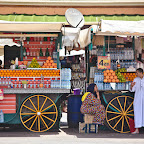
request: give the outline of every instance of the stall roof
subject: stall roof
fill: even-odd
[[[0,32],[61,32],[61,28],[63,24],[62,22],[16,22],[4,21],[0,21]]]
[[[33,15],[17,14],[9,14],[7,15],[0,15],[0,20],[16,22],[60,22],[65,23],[67,22],[65,16],[63,15]],[[144,20],[144,16],[142,15],[84,15],[84,19],[86,23],[93,23],[91,24],[90,25],[94,24],[94,22],[99,22],[101,19],[106,20],[115,20],[132,21],[137,21]]]
[[[51,6],[113,6],[111,5],[117,6],[115,5],[120,6],[131,6],[135,5],[139,6],[143,5],[143,0],[136,0],[138,1],[132,0],[0,0],[0,4],[7,5],[41,5],[48,6],[46,5]]]
[[[96,34],[99,35],[127,35],[140,36],[144,36],[144,20],[140,21],[128,21],[112,20],[101,20],[101,31]]]

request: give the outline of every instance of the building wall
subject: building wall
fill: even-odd
[[[89,6],[80,6],[82,7],[75,6],[71,7],[65,6],[26,6],[6,5],[0,5],[0,14],[15,14],[13,13],[20,14],[28,14],[45,15],[56,15],[56,14],[60,15],[64,15],[66,10],[69,8],[75,8],[79,10],[83,15],[115,15],[115,14],[119,15],[123,14],[128,15],[133,15],[137,14],[140,15],[144,15],[144,6],[93,6],[95,7]]]

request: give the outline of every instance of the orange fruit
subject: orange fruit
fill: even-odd
[[[50,63],[53,63],[55,61],[51,60],[50,59]]]
[[[112,76],[115,76],[115,72],[114,73],[113,71]]]
[[[108,79],[108,83],[111,83],[111,79]]]
[[[110,76],[111,81],[114,77],[112,76]]]
[[[111,79],[113,80],[111,81],[115,83],[117,81],[115,79]]]
[[[46,63],[49,63],[49,60],[46,60]]]
[[[51,64],[52,63],[48,63],[47,67],[48,65],[50,68]]]
[[[104,79],[104,81],[106,84],[108,80],[106,79]]]
[[[111,71],[107,70],[106,69],[106,73],[109,73]]]
[[[52,58],[50,56],[46,59],[51,60]]]
[[[52,63],[52,66],[55,66],[55,63]]]
[[[108,76],[111,76],[111,73],[108,73]]]
[[[119,81],[118,79],[115,80],[117,84]]]
[[[117,76],[114,76],[114,79],[117,79]]]
[[[105,71],[104,76],[107,76],[107,73]]]
[[[113,73],[113,70],[109,70],[110,73]]]
[[[109,76],[106,76],[105,79],[109,79]]]

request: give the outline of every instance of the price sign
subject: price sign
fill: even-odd
[[[98,69],[110,69],[111,67],[111,62],[110,57],[106,56],[98,56]]]

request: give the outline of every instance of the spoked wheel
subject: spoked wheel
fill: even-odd
[[[133,111],[133,98],[130,96],[118,96],[114,98],[108,103],[108,104],[106,108],[106,120],[109,127],[113,130],[120,133],[126,133],[130,132],[129,119],[130,118],[132,118],[134,116]]]
[[[55,104],[50,98],[44,95],[35,95],[28,97],[22,104],[20,110],[20,118],[23,125],[29,130],[35,132],[43,132],[48,130],[53,127],[57,119],[58,114],[56,105]]]

